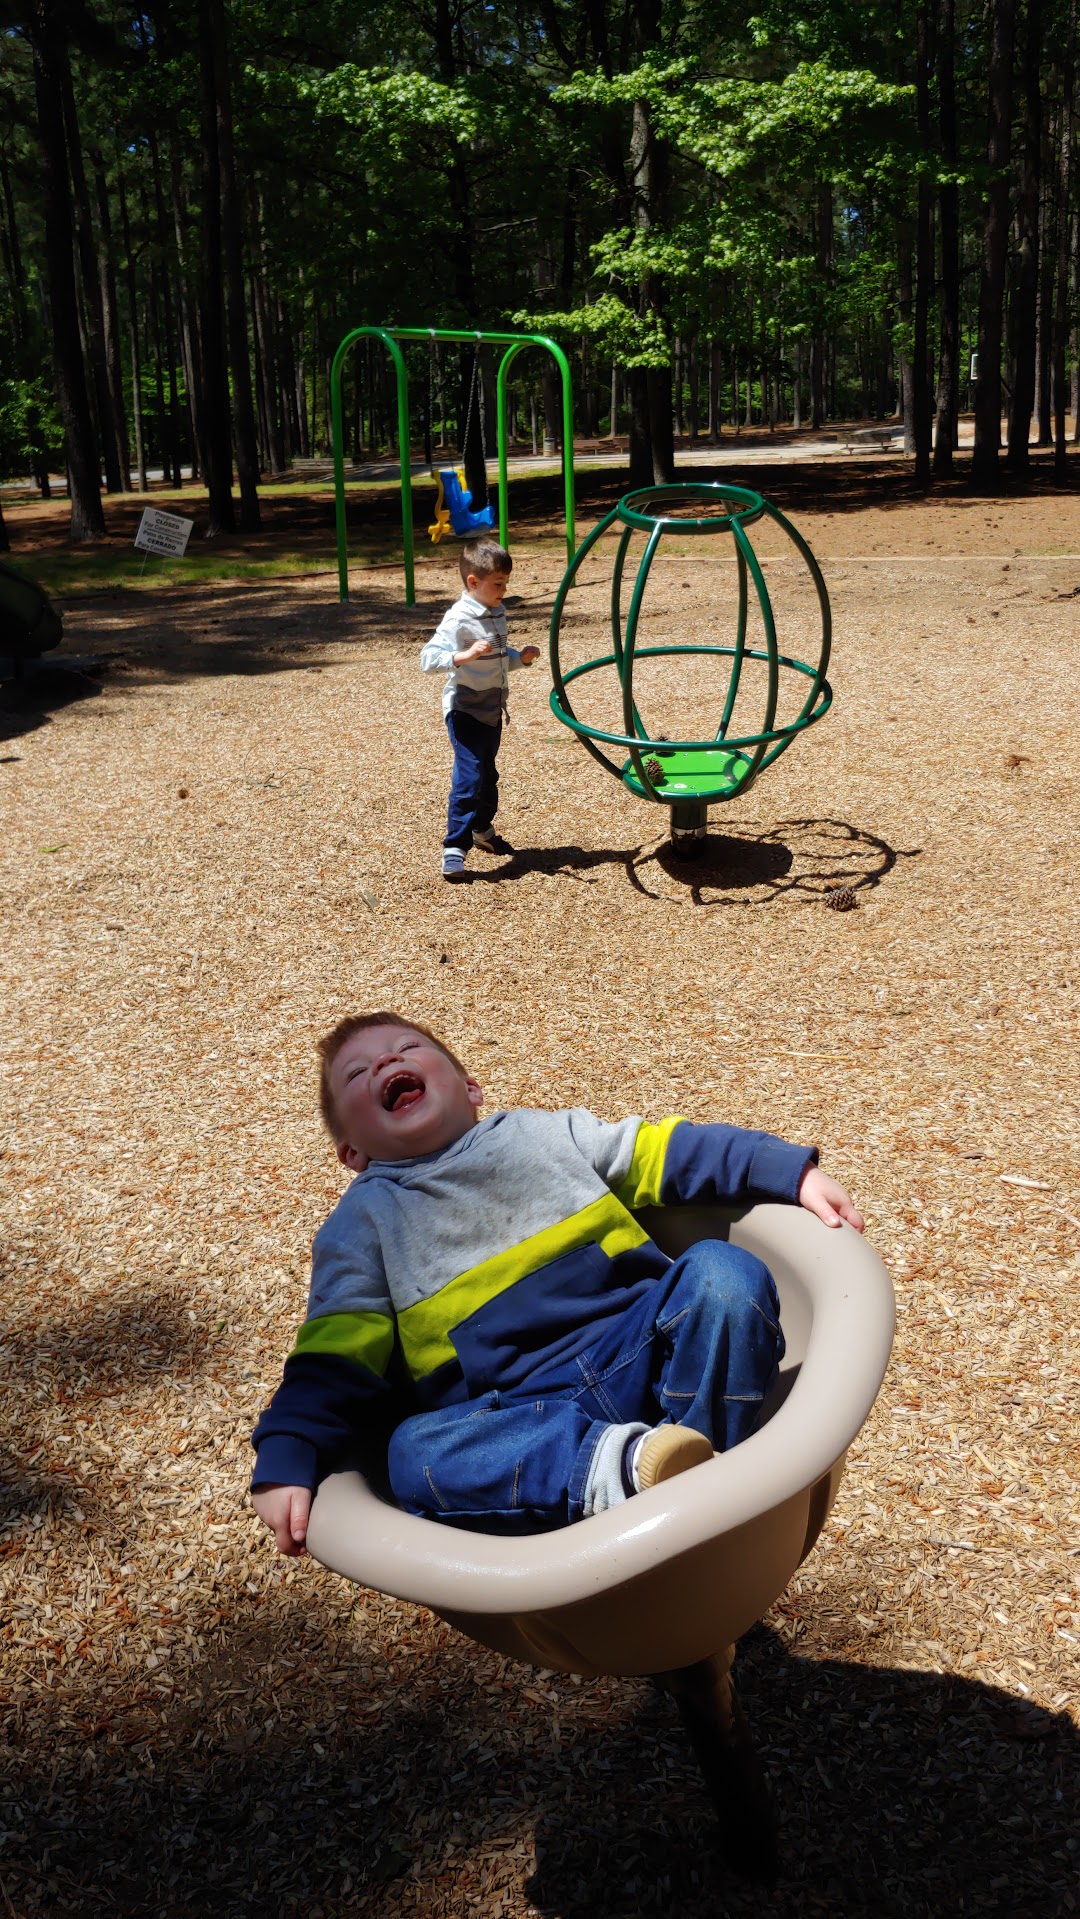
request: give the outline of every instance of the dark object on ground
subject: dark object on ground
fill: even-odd
[[[42,653],[58,645],[63,637],[62,617],[43,588],[8,566],[0,564],[0,679],[19,679],[27,661],[38,659]]]
[[[855,889],[849,886],[839,886],[831,889],[824,894],[824,904],[831,909],[838,911],[848,911],[856,908],[858,904],[858,897]]]

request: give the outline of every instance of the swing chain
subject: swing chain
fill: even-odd
[[[480,351],[481,339],[478,333],[474,353],[470,383],[466,422],[462,445],[462,456],[466,455],[474,403],[478,395],[478,414],[479,418],[482,456],[486,468],[487,455],[486,450],[486,421],[482,374],[480,366]]]
[[[431,457],[428,471],[434,478],[436,470],[434,421],[435,415],[436,383],[435,373],[438,348],[435,335],[435,329],[430,329],[428,400],[428,429]]]

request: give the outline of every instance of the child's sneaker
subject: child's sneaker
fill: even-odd
[[[441,866],[441,871],[443,879],[451,882],[464,880],[467,876],[465,871],[464,854],[459,848],[449,848],[443,850]]]
[[[663,1424],[650,1431],[642,1441],[635,1457],[634,1476],[639,1490],[644,1491],[712,1458],[714,1450],[710,1441],[695,1429],[684,1425]]]
[[[493,826],[481,829],[474,829],[472,835],[472,843],[475,848],[491,855],[508,855],[514,851],[511,843],[498,834]]]

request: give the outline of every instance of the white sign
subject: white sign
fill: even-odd
[[[134,541],[135,547],[155,554],[178,557],[184,554],[194,524],[192,520],[156,509],[145,508]]]

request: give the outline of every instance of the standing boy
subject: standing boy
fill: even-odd
[[[513,850],[493,830],[498,800],[497,756],[507,704],[508,671],[531,665],[540,655],[535,645],[519,650],[508,647],[506,615],[502,605],[512,566],[511,554],[493,539],[481,537],[466,544],[459,560],[464,589],[422,651],[420,663],[424,672],[447,672],[442,708],[455,754],[441,867],[443,879],[456,882],[465,878],[464,860],[471,846],[492,854]]]

